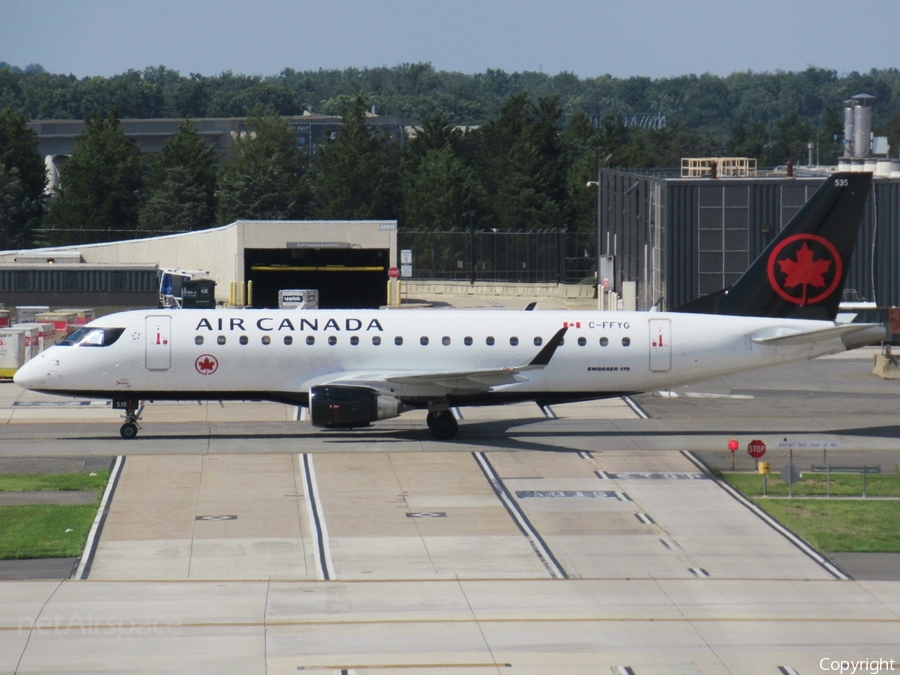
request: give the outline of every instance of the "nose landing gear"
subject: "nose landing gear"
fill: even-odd
[[[112,408],[125,410],[123,417],[125,422],[120,429],[120,434],[123,439],[128,440],[135,438],[141,426],[137,423],[140,419],[144,406],[140,401],[133,399],[114,399]]]

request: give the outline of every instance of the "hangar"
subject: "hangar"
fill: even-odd
[[[156,265],[163,268],[206,271],[216,283],[216,301],[223,304],[229,302],[230,282],[253,282],[252,307],[277,307],[278,291],[284,289],[318,289],[320,308],[376,308],[386,304],[388,271],[397,264],[397,223],[393,220],[371,221],[243,221],[212,229],[143,239],[21,251],[0,252],[0,264],[11,273],[0,277],[0,293],[10,305],[27,291],[32,302],[36,302],[40,293],[58,289],[49,287],[57,275],[42,274],[40,268],[53,271],[55,264],[65,262],[67,271],[76,272],[80,269]],[[26,268],[32,272],[26,287],[5,287],[27,279],[12,273]]]

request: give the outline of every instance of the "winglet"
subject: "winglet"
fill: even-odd
[[[567,330],[567,327],[563,327],[552,337],[536,356],[528,365],[530,367],[543,367],[548,365],[556,350],[562,341]]]

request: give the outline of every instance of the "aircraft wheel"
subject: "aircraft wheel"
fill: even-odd
[[[122,438],[128,440],[137,437],[138,429],[137,425],[131,422],[129,422],[122,425],[120,429],[120,434]]]
[[[429,413],[429,415],[434,415],[430,428],[434,437],[438,440],[444,441],[453,439],[457,435],[458,429],[458,424],[451,412],[447,411],[439,411],[441,412]]]
[[[429,410],[426,417],[426,423],[429,429],[433,431],[434,427],[435,419],[435,413]]]

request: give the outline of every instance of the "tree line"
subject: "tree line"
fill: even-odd
[[[483,125],[498,115],[502,106],[511,96],[525,91],[534,99],[558,96],[565,120],[583,111],[596,121],[605,117],[637,113],[662,113],[670,123],[683,123],[724,143],[737,119],[748,125],[759,123],[771,132],[777,123],[794,114],[815,129],[826,130],[840,115],[842,101],[862,92],[876,96],[874,119],[877,129],[900,114],[900,70],[893,68],[839,74],[835,70],[810,67],[800,72],[737,72],[724,77],[708,74],[664,78],[603,76],[585,79],[565,72],[554,75],[534,72],[511,73],[490,69],[478,74],[438,71],[430,63],[410,63],[389,67],[359,69],[299,71],[289,68],[274,76],[248,76],[227,71],[211,77],[193,73],[186,76],[162,65],[108,77],[83,77],[49,73],[35,63],[23,69],[0,61],[0,109],[25,110],[30,119],[80,119],[102,117],[115,108],[123,118],[247,117],[257,108],[266,113],[293,116],[307,111],[337,116],[356,96],[364,95],[380,114],[423,119],[437,113],[459,125]]]
[[[162,67],[106,78],[77,78],[46,73],[38,65],[20,69],[0,64],[0,248],[45,243],[81,243],[99,238],[101,229],[157,232],[197,230],[242,219],[398,219],[401,227],[444,230],[472,227],[526,230],[557,228],[589,232],[594,228],[594,190],[588,187],[600,167],[678,167],[681,157],[726,155],[756,157],[761,167],[806,160],[807,143],[815,143],[821,163],[833,163],[840,148],[841,100],[861,90],[876,95],[876,131],[890,136],[895,148],[900,134],[900,115],[890,116],[900,73],[893,69],[846,75],[812,68],[800,73],[709,75],[664,79],[603,77],[583,81],[573,75],[511,74],[491,70],[479,75],[437,72],[427,63],[391,68],[300,73],[286,69],[276,78],[182,75]],[[61,170],[59,192],[53,200],[44,199],[45,180],[34,134],[26,125],[31,118],[84,117],[88,123],[72,155]],[[120,117],[179,117],[186,121],[158,156],[144,157],[120,129]],[[284,117],[312,108],[342,116],[340,130],[311,158],[301,151]],[[228,156],[219,158],[197,135],[190,117],[246,115],[248,133],[237,138]],[[420,117],[422,126],[408,142],[370,132],[365,113],[373,104],[380,113]],[[668,124],[659,130],[625,126],[624,112],[663,110]]]

